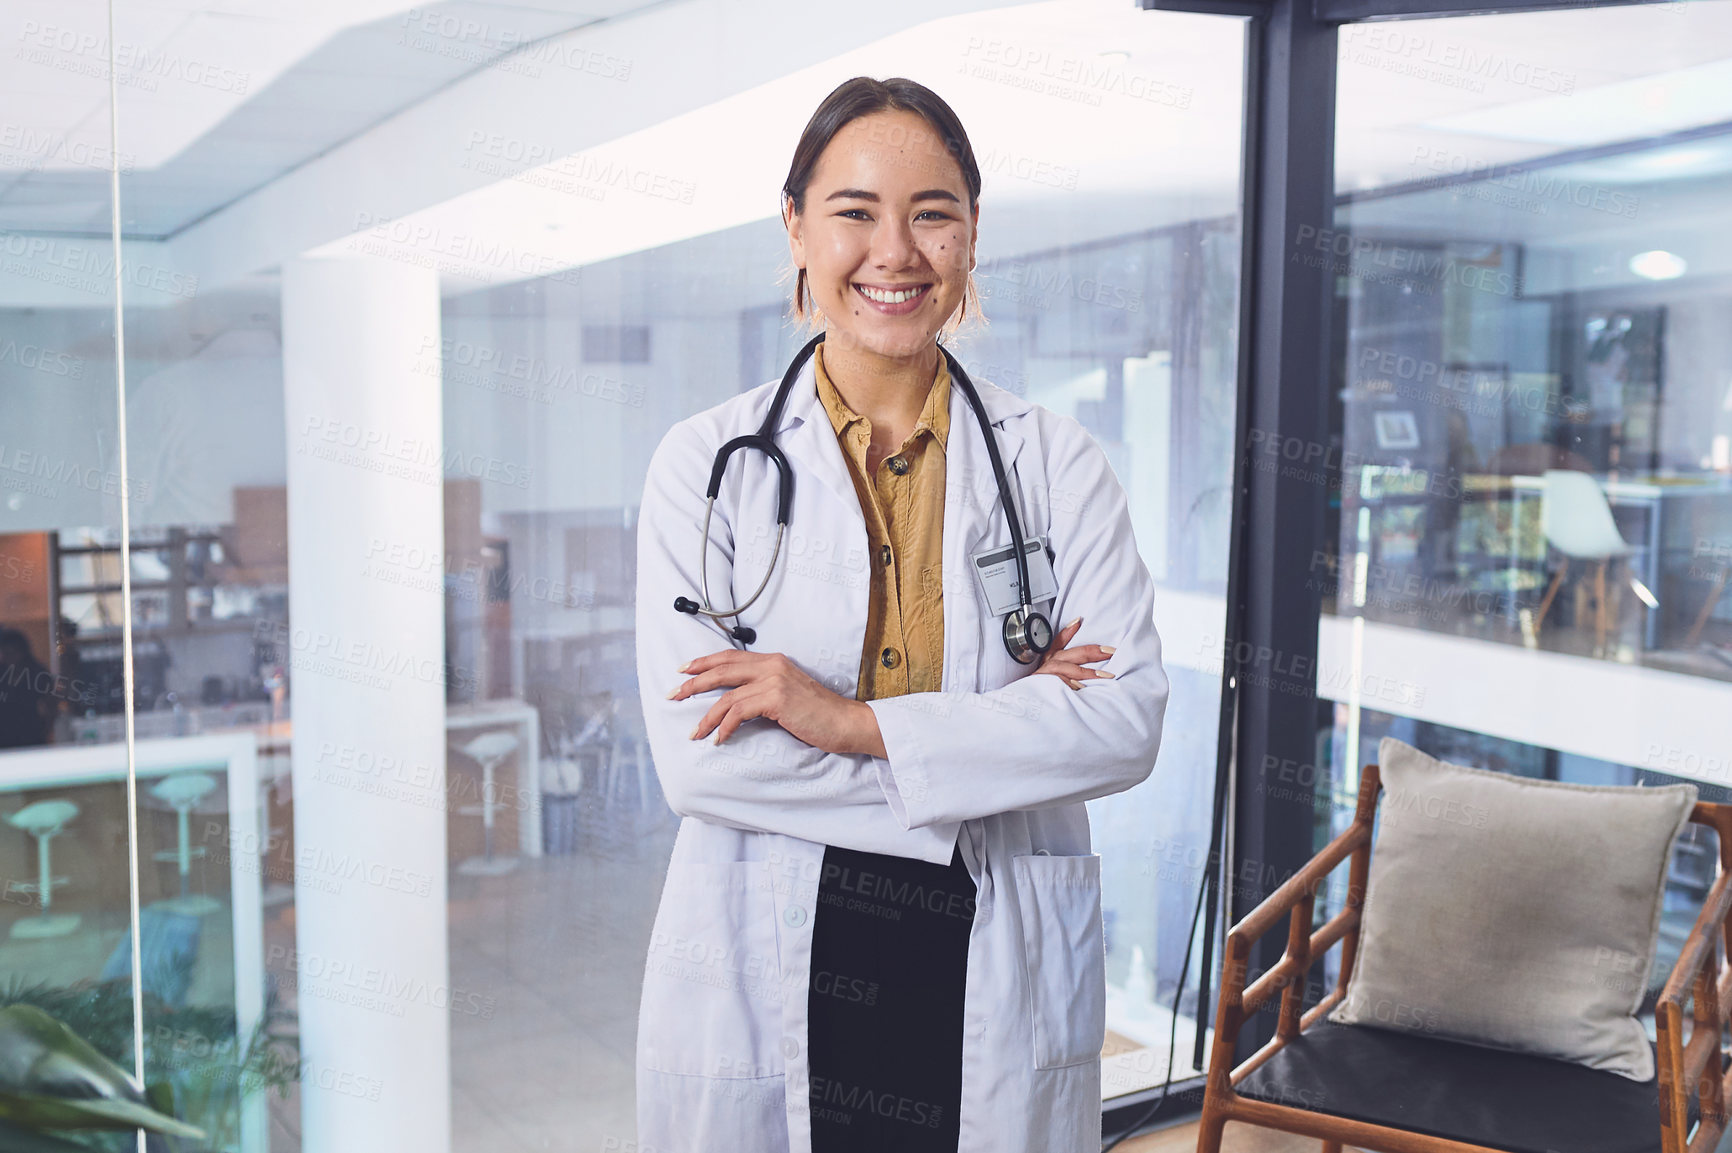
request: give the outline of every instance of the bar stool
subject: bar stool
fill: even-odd
[[[464,815],[479,815],[483,817],[484,855],[463,860],[456,868],[460,874],[475,876],[495,876],[510,872],[518,866],[517,856],[496,856],[494,852],[495,812],[508,806],[495,799],[495,769],[517,750],[520,741],[514,734],[506,731],[495,731],[480,735],[461,747],[463,754],[481,765],[483,772],[482,799],[481,804],[464,806],[458,811]]]
[[[174,862],[178,865],[179,896],[157,903],[170,911],[196,917],[205,916],[222,909],[221,903],[207,894],[191,894],[190,889],[191,860],[207,856],[206,846],[192,846],[190,842],[190,814],[198,804],[218,787],[218,780],[210,774],[199,772],[184,772],[167,776],[151,788],[151,794],[174,809],[177,816],[177,849],[154,852],[153,860]]]
[[[39,873],[39,881],[15,884],[13,891],[39,894],[39,915],[15,922],[9,934],[14,939],[40,939],[57,937],[72,933],[82,921],[79,914],[51,914],[52,894],[55,887],[67,885],[69,878],[51,874],[51,842],[80,811],[78,805],[64,798],[36,802],[6,817],[7,822],[37,838]]]

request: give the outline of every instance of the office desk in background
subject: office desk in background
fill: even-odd
[[[1658,610],[1644,609],[1643,646],[1652,652],[1687,629],[1700,609],[1701,586],[1713,578],[1698,569],[1725,563],[1732,552],[1732,477],[1715,475],[1596,478],[1626,540],[1633,546],[1630,567],[1661,603]],[[1517,573],[1536,564],[1543,574],[1546,550],[1543,536],[1525,539],[1524,525],[1539,533],[1537,503],[1543,499],[1544,477],[1529,475],[1469,474],[1463,478],[1464,499],[1508,500],[1512,506],[1506,519],[1510,533],[1509,548],[1503,552],[1508,587],[1529,587]],[[1523,518],[1520,506],[1535,501],[1536,514]]]
[[[458,747],[489,728],[511,728],[519,738],[519,747],[501,770],[509,781],[515,773],[516,788],[526,800],[520,811],[520,851],[527,856],[542,856],[540,753],[540,713],[528,703],[514,698],[447,706],[446,714],[447,748]],[[165,738],[217,733],[249,733],[266,756],[287,750],[293,737],[292,719],[270,720],[270,705],[251,702],[234,706],[197,707],[176,711],[164,710],[137,713],[135,728],[140,745]],[[62,715],[56,722],[56,744],[49,748],[117,746],[124,738],[124,715],[116,713],[87,718]],[[261,775],[268,781],[287,768],[280,757],[272,757],[269,769]]]

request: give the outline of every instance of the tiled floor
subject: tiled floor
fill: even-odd
[[[453,1019],[454,1120],[458,1130],[453,1153],[515,1153],[519,1151],[627,1149],[635,1133],[633,1053],[643,962],[676,820],[656,799],[643,813],[629,795],[606,811],[593,805],[581,811],[578,855],[528,860],[504,878],[452,878],[452,985],[493,991],[498,1007],[493,1019]]]
[[[633,1051],[643,960],[677,819],[655,800],[649,813],[639,811],[630,790],[609,810],[593,805],[581,810],[577,855],[523,859],[516,870],[496,879],[450,875],[451,986],[477,991],[493,1009],[490,1016],[457,1013],[452,1017],[452,1153],[574,1153],[633,1147]],[[272,1153],[300,1153],[298,1095],[272,1099]],[[267,915],[267,943],[293,947],[292,907],[282,906]],[[293,983],[282,984],[292,1006]]]

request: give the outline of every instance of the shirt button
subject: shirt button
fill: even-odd
[[[806,911],[798,906],[789,906],[784,912],[784,920],[789,926],[797,928],[803,925],[806,919]]]
[[[899,455],[888,458],[886,463],[893,473],[900,475],[906,474],[910,467],[908,461]]]
[[[899,662],[900,657],[896,650],[890,647],[885,647],[881,653],[881,662],[884,667],[889,668],[894,668]]]
[[[800,1048],[798,1041],[791,1037],[786,1037],[782,1039],[781,1050],[786,1059],[792,1060],[798,1057]]]
[[[884,565],[888,567],[892,562],[892,550],[888,544],[882,546],[881,551],[882,561]]]

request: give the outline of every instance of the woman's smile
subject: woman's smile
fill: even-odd
[[[855,282],[852,286],[856,293],[880,313],[895,316],[906,315],[921,307],[929,295],[930,283],[906,285],[869,285]]]

